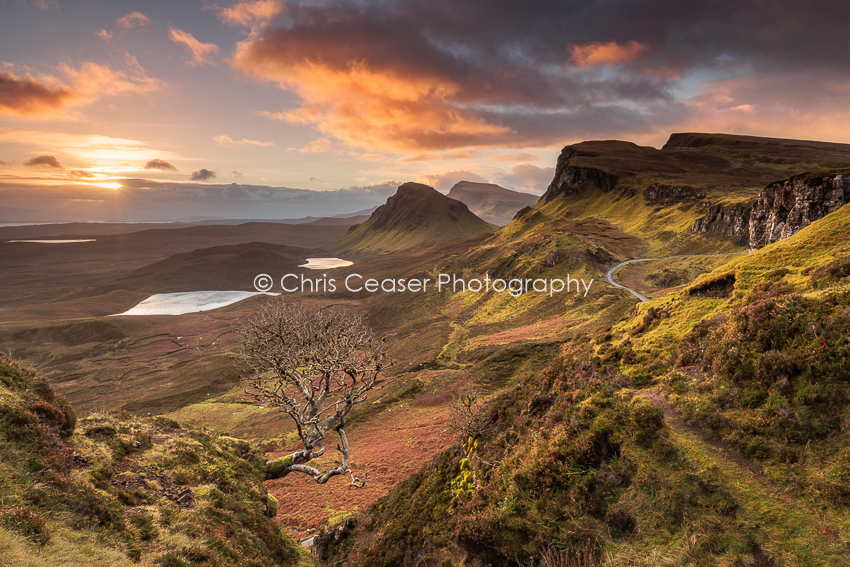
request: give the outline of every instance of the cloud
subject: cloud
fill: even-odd
[[[273,83],[298,97],[298,102],[267,113],[271,118],[316,127],[324,136],[375,151],[426,153],[458,148],[490,147],[552,149],[572,141],[615,137],[657,142],[695,116],[691,99],[713,88],[712,82],[748,76],[755,80],[775,74],[848,77],[850,66],[842,40],[850,12],[850,4],[824,0],[811,0],[802,11],[790,2],[723,0],[687,3],[674,0],[612,0],[603,7],[590,3],[565,5],[559,0],[538,0],[524,4],[521,11],[509,0],[467,0],[462,5],[424,0],[382,2],[327,0],[320,2],[283,3],[282,12],[272,22],[240,43],[229,63],[248,76]],[[782,99],[780,104],[806,114],[821,104],[815,96],[806,102],[782,91],[758,95]],[[827,112],[841,117],[850,104],[850,93],[831,98]],[[736,104],[758,107],[760,100],[736,100]],[[850,132],[850,122],[836,126]]]
[[[116,21],[116,25],[129,29],[138,26],[145,26],[150,22],[149,18],[140,12],[132,12],[123,16]]]
[[[149,76],[134,57],[130,56],[127,60],[127,66],[125,70],[114,70],[107,66],[85,61],[77,69],[65,63],[59,66],[60,70],[72,81],[77,92],[84,97],[91,99],[105,95],[113,95],[129,93],[144,93],[159,90],[163,85],[162,81]]]
[[[430,152],[406,155],[396,160],[401,163],[432,161],[462,161],[474,159],[476,154],[467,150],[454,150],[437,153]]]
[[[528,152],[521,152],[517,154],[501,154],[493,155],[488,158],[495,161],[516,162],[523,161],[524,162],[538,161],[541,159],[538,155]]]
[[[22,165],[33,167],[44,167],[61,170],[64,170],[64,168],[55,156],[49,155],[43,155],[36,157],[26,159],[22,161]]]
[[[162,81],[148,76],[135,58],[128,57],[126,68],[122,70],[115,70],[107,66],[91,62],[83,62],[77,67],[64,63],[59,65],[58,70],[66,79],[48,75],[34,76],[17,76],[10,70],[0,70],[0,113],[35,119],[46,119],[65,115],[70,108],[90,103],[103,96],[132,93],[143,93],[157,90],[162,87]]]
[[[153,169],[164,171],[177,171],[176,167],[170,163],[166,161],[161,159],[156,158],[150,160],[145,164],[144,168],[148,170]]]
[[[136,169],[125,164],[144,163],[153,159],[165,159],[170,160],[181,159],[180,155],[164,150],[151,148],[143,141],[88,134],[74,134],[45,130],[17,130],[0,128],[0,144],[13,144],[27,152],[40,154],[67,155],[77,161],[88,163],[96,163],[101,166],[117,167],[124,171]]]
[[[510,173],[497,173],[496,178],[498,184],[507,188],[538,194],[542,194],[547,188],[554,176],[554,167],[547,167],[541,168],[531,164],[523,163],[514,165],[510,167]]]
[[[232,25],[239,25],[249,27],[255,27],[271,20],[283,11],[284,3],[280,0],[258,0],[254,1],[246,1],[240,2],[230,7],[221,7],[218,11],[218,15],[222,22]]]
[[[77,92],[53,78],[47,78],[39,80],[30,76],[18,77],[11,73],[0,71],[0,113],[9,114],[25,117],[50,116],[60,113],[67,107],[79,102],[81,98]]]
[[[97,36],[106,41],[108,41],[112,39],[113,35],[112,33],[104,29],[101,29],[96,32]]]
[[[583,45],[570,45],[571,59],[583,67],[598,65],[614,65],[633,61],[647,51],[647,46],[633,40],[622,46],[614,41],[604,43],[596,42]]]
[[[300,148],[291,147],[286,150],[290,152],[313,153],[321,153],[329,151],[333,148],[333,143],[327,138],[320,138],[310,142],[304,146]]]
[[[216,177],[216,173],[213,171],[205,169],[201,169],[201,170],[193,172],[191,176],[191,181],[205,181]]]
[[[4,160],[0,159],[0,166],[4,165],[8,165],[11,163]]]
[[[487,183],[488,180],[472,172],[464,170],[456,170],[433,174],[421,175],[417,177],[417,181],[431,186],[439,190],[445,190],[449,189],[459,181],[470,181]]]
[[[235,170],[231,172],[231,176],[234,178],[242,178],[243,176],[241,172]]]
[[[243,138],[242,140],[236,141],[232,139],[227,135],[222,135],[213,137],[213,140],[216,144],[230,147],[239,145],[242,146],[248,145],[265,147],[274,146],[274,142],[267,142],[250,140]]]
[[[31,0],[31,4],[37,8],[43,10],[55,9],[59,9],[59,6],[57,0]]]
[[[205,64],[215,64],[206,57],[218,53],[219,49],[217,45],[210,43],[203,43],[187,32],[170,27],[169,36],[172,41],[185,45],[192,52],[192,59],[186,61],[186,64],[193,67]]]
[[[232,183],[225,187],[222,192],[222,196],[229,199],[237,199],[252,198],[253,194],[245,189],[244,189],[242,185],[236,183]]]

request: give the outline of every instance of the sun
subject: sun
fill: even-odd
[[[99,182],[90,184],[99,187],[111,189],[115,190],[122,189],[124,186],[117,182]]]

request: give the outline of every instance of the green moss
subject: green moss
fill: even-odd
[[[286,469],[293,464],[293,457],[290,455],[276,459],[267,465],[266,473],[268,478],[277,478],[283,475]]]
[[[55,533],[74,534],[92,546],[90,557],[115,556],[143,564],[177,563],[231,566],[265,566],[294,564],[298,559],[297,544],[283,534],[271,519],[277,511],[277,502],[264,488],[263,456],[245,442],[157,420],[135,418],[125,413],[96,414],[80,420],[80,432],[73,434],[73,415],[49,386],[0,356],[0,454],[0,525],[20,533],[43,548],[48,558]],[[9,551],[15,558],[26,553],[18,548]]]

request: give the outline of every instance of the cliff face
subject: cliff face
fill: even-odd
[[[562,151],[558,159],[554,177],[543,197],[545,204],[560,196],[579,194],[585,183],[591,182],[603,192],[613,191],[619,181],[617,176],[597,168],[570,165],[570,160],[574,157],[595,157],[595,154],[581,151],[567,146]]]
[[[694,222],[691,230],[695,233],[730,239],[741,245],[747,245],[749,241],[749,225],[753,202],[726,206],[718,205],[709,207],[706,215]]]
[[[820,175],[804,174],[770,184],[760,194],[749,218],[749,243],[751,247],[759,248],[788,237],[815,221],[836,210],[850,201],[850,173],[842,174],[824,174]]]
[[[647,201],[671,201],[682,202],[690,200],[704,199],[707,197],[707,193],[701,189],[689,186],[676,186],[661,184],[651,184],[646,189],[644,196]]]

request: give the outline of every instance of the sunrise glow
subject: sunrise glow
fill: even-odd
[[[625,139],[659,148],[673,131],[705,131],[850,142],[850,116],[843,59],[826,56],[844,51],[837,7],[817,4],[803,11],[770,10],[766,4],[724,3],[710,13],[660,4],[639,9],[628,3],[603,11],[587,8],[580,18],[563,4],[540,1],[527,7],[473,2],[463,10],[411,0],[393,4],[336,0],[319,4],[264,0],[229,1],[176,7],[171,3],[77,3],[52,1],[4,3],[0,31],[4,39],[0,79],[0,193],[11,208],[33,210],[47,198],[90,197],[85,189],[131,188],[139,217],[164,218],[198,214],[247,218],[268,214],[289,217],[358,210],[378,205],[404,180],[425,179],[444,192],[459,179],[488,182],[540,195],[549,183],[559,148],[586,139]],[[803,31],[818,28],[816,38]],[[759,48],[747,39],[758,36]]]

